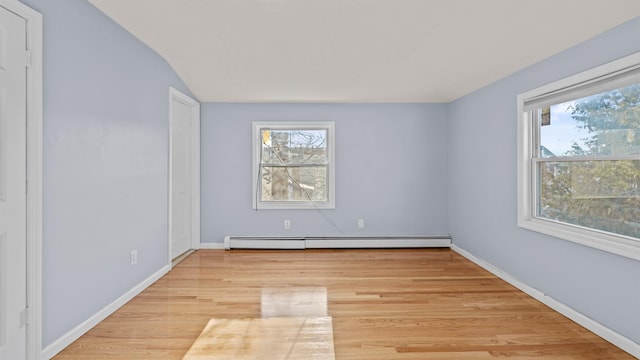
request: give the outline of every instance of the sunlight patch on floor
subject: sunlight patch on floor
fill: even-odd
[[[218,319],[211,319],[201,334],[184,357],[183,360],[228,359],[240,360],[245,359],[301,359],[311,360],[316,359],[330,360],[335,359],[333,338],[332,319],[329,315],[324,317],[290,318]]]

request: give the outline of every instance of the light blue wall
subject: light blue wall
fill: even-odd
[[[430,104],[235,104],[207,103],[202,105],[201,138],[201,192],[202,242],[221,243],[225,235],[299,235],[447,234],[446,168],[446,105]],[[336,133],[336,210],[252,210],[251,122],[260,120],[310,120],[335,121]],[[292,219],[292,230],[283,230],[283,219]],[[365,219],[365,229],[357,229],[358,218]]]
[[[45,347],[65,334],[167,264],[168,94],[169,84],[184,91],[186,87],[163,59],[84,0],[24,0],[26,4],[43,14],[44,40],[44,93],[43,306],[43,343]],[[129,252],[134,249],[139,251],[139,261],[136,267],[129,266]]]
[[[519,228],[516,221],[516,95],[523,92],[630,54],[640,50],[640,19],[638,18],[615,29],[451,103],[449,109],[448,151],[449,155],[449,228],[454,244],[487,261],[518,279],[640,344],[640,262]]]

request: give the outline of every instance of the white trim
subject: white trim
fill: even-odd
[[[535,176],[533,155],[534,151],[532,141],[535,130],[532,122],[525,110],[525,104],[528,100],[545,96],[561,89],[567,89],[579,84],[588,82],[594,79],[601,79],[619,72],[623,69],[631,68],[640,64],[640,52],[631,55],[523,93],[517,96],[517,187],[517,223],[520,227],[556,237],[640,261],[640,241],[630,237],[618,235],[596,230],[548,220],[535,217],[534,208],[534,198]]]
[[[640,260],[640,241],[635,240],[621,236],[616,236],[611,234],[577,226],[567,225],[563,223],[546,220],[532,217],[532,218],[523,219],[518,222],[518,226],[527,229],[556,237],[615,254],[637,260]]]
[[[31,52],[30,65],[27,70],[27,198],[27,305],[30,310],[30,321],[27,331],[27,346],[26,353],[27,359],[39,359],[42,346],[42,215],[42,97],[43,90],[42,79],[43,48],[42,25],[42,15],[29,7],[17,1],[5,0],[0,0],[0,5],[26,20],[27,50]]]
[[[168,264],[137,285],[117,299],[73,329],[68,332],[52,343],[43,350],[41,355],[43,359],[50,359],[79,338],[92,328],[112,314],[121,307],[170,271],[170,267]]]
[[[253,121],[252,126],[252,202],[253,209],[335,209],[336,205],[335,200],[336,187],[335,176],[335,146],[336,142],[335,137],[335,122],[331,121]],[[327,184],[328,190],[327,197],[327,201],[262,201],[258,200],[259,192],[258,186],[260,169],[261,147],[257,145],[260,143],[261,139],[260,129],[265,127],[276,129],[327,129],[327,155],[328,159],[327,172]]]
[[[199,244],[199,249],[208,250],[224,250],[224,243],[212,243],[208,242],[204,243],[204,242]]]
[[[625,351],[634,356],[640,358],[640,344],[636,343],[632,340],[617,332],[603,325],[546,294],[530,286],[525,284],[491,264],[479,258],[452,243],[451,249],[471,261],[532,297],[587,329]]]
[[[191,155],[191,237],[191,249],[199,249],[200,245],[200,140],[200,103],[194,99],[178,90],[170,86],[169,89],[169,142],[168,166],[169,171],[168,184],[168,264],[172,264],[171,239],[171,230],[172,223],[171,208],[172,175],[171,177],[172,161],[172,138],[171,134],[172,120],[172,101],[175,100],[179,101],[191,108],[190,140],[191,146],[190,157]]]
[[[225,236],[224,241],[224,249],[228,250],[233,248],[240,249],[303,249],[358,248],[414,248],[447,247],[451,246],[451,240],[449,235],[435,235],[433,236],[344,236],[332,237],[312,236],[290,237],[246,236]]]

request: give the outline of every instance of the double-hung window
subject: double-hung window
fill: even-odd
[[[334,159],[334,122],[253,122],[253,207],[257,209],[328,209],[335,208]]]
[[[519,136],[518,163],[518,222],[520,226],[640,260],[640,54],[635,54],[518,96]]]

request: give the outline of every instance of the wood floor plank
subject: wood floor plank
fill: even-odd
[[[55,360],[82,359],[182,359],[211,319],[260,319],[291,313],[286,316],[328,316],[332,318],[335,360],[414,359],[634,359],[626,353],[448,249],[377,249],[373,250],[351,250],[239,251],[201,250],[191,254],[166,275],[56,356]]]
[[[251,360],[255,359],[274,360],[284,359],[295,360],[335,360],[331,316],[322,317],[285,317],[238,319],[211,319],[182,360],[208,360],[213,358],[220,360]]]

